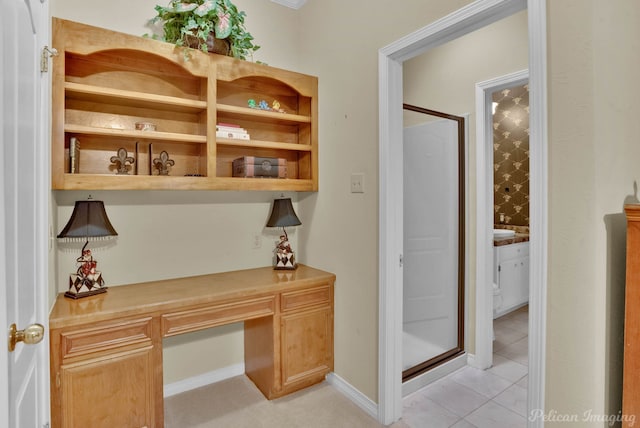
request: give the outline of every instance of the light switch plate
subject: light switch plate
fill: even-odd
[[[350,185],[350,189],[351,193],[364,193],[364,173],[352,173],[351,176]]]
[[[251,239],[252,237],[252,248],[254,249],[258,249],[262,247],[262,235],[259,233],[253,233]]]

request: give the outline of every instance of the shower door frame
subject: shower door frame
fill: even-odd
[[[458,306],[458,313],[457,344],[454,348],[407,369],[402,371],[402,383],[408,381],[454,358],[464,354],[465,306],[465,215],[466,208],[465,201],[465,125],[465,118],[450,114],[403,103],[403,109],[455,121],[457,123],[458,139],[458,258]]]

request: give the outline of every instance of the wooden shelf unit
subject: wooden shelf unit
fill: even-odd
[[[82,189],[162,189],[318,191],[318,132],[317,128],[318,86],[316,77],[222,56],[191,50],[187,60],[181,47],[147,38],[133,36],[69,21],[53,18],[53,46],[59,53],[53,64],[52,161],[52,188],[61,190]],[[287,179],[232,177],[232,161],[243,156],[283,158],[287,160]],[[236,124],[248,130],[252,140],[216,138],[216,124],[221,122]],[[117,166],[110,161],[121,147],[136,159],[126,175],[117,175]],[[151,162],[165,150],[175,162],[168,176],[159,176]],[[76,138],[80,145],[79,158],[72,174],[69,149],[71,138]],[[276,100],[283,112],[248,107],[250,98],[258,104],[263,100],[271,107]],[[156,131],[140,131],[135,129],[136,122],[150,122],[156,125]]]

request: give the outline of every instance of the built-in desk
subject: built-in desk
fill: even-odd
[[[276,398],[321,381],[333,368],[333,290],[335,275],[300,264],[296,271],[279,271],[269,267],[112,287],[105,293],[77,300],[58,296],[50,316],[51,406],[53,428],[104,427],[163,427],[164,413],[163,405],[162,338],[244,320],[245,332],[245,372],[268,399]]]

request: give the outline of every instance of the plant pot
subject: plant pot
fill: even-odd
[[[213,53],[222,55],[231,56],[231,52],[230,43],[227,39],[217,39],[213,33],[209,33],[206,42],[208,53]],[[184,45],[196,49],[200,49],[200,40],[195,36],[189,35],[185,35],[184,41]]]

